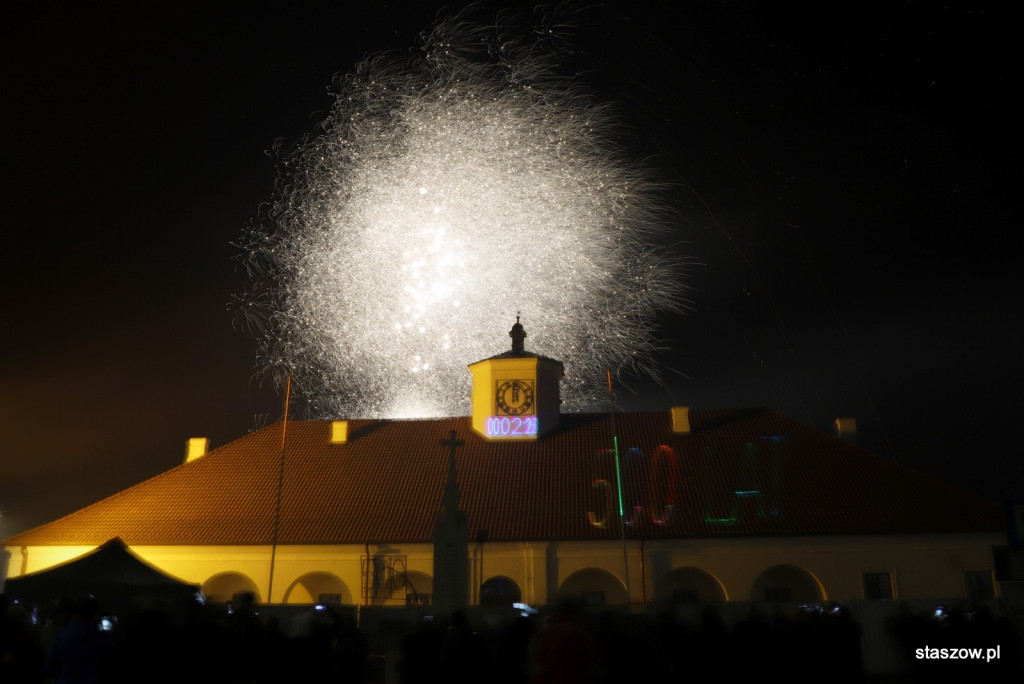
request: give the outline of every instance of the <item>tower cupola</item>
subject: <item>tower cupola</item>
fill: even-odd
[[[520,321],[520,316],[516,315],[516,321],[509,333],[510,338],[512,338],[512,353],[520,353],[520,354],[524,352],[524,341],[527,336],[525,330]]]

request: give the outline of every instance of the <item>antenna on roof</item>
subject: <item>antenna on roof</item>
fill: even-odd
[[[291,384],[292,380],[290,374],[287,378],[281,433],[281,441],[278,477],[276,495],[269,577],[266,601],[267,605],[271,602],[276,556],[276,549],[278,544],[285,461],[285,452],[286,436],[289,412]]]
[[[627,592],[627,607],[631,608],[632,599],[627,546],[626,539],[626,524],[624,514],[623,490],[615,413],[612,379],[611,371],[607,368],[607,383],[612,431],[613,447],[617,485],[620,527],[622,540],[624,568],[624,574]]]

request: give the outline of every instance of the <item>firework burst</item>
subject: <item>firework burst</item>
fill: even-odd
[[[335,105],[321,132],[281,158],[278,196],[240,245],[253,287],[240,298],[249,325],[260,342],[260,365],[279,379],[290,374],[317,416],[388,417],[459,415],[469,412],[469,363],[507,350],[506,333],[518,311],[528,331],[527,349],[565,362],[564,400],[568,409],[585,407],[601,385],[605,369],[647,371],[656,341],[651,322],[658,310],[680,307],[682,290],[678,268],[649,245],[650,235],[662,225],[658,196],[642,167],[629,161],[615,139],[622,133],[610,112],[572,79],[560,77],[553,53],[542,49],[536,32],[517,32],[507,24],[482,29],[459,18],[439,23],[424,35],[421,53],[414,58],[373,57],[340,82]]]

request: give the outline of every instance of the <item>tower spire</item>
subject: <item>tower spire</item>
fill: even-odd
[[[443,510],[453,514],[459,512],[459,506],[460,494],[457,482],[456,455],[456,449],[465,445],[465,441],[457,439],[456,430],[451,430],[449,439],[441,441],[441,445],[449,447],[449,464],[446,484],[443,499]]]
[[[436,513],[433,538],[434,604],[443,610],[452,610],[467,605],[469,598],[469,586],[468,523],[466,513],[459,509],[459,491],[457,483],[456,450],[465,445],[465,441],[458,439],[456,431],[451,429],[448,439],[441,441],[441,445],[448,448],[448,474],[442,501],[442,509]]]

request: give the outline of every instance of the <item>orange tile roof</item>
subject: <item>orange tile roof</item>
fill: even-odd
[[[428,420],[350,421],[348,444],[329,445],[331,421],[294,421],[287,424],[279,538],[281,544],[430,542],[447,475],[448,449],[441,444],[453,429],[465,445],[457,450],[458,484],[471,531],[486,529],[490,540],[617,539],[620,527],[605,506],[610,499],[617,514],[614,457],[604,452],[612,445],[612,422],[606,414],[564,414],[557,430],[535,442],[489,442],[472,432],[468,417]],[[615,423],[622,455],[629,537],[661,538],[910,533],[997,532],[1003,528],[998,506],[779,414],[765,410],[691,410],[691,434],[672,434],[669,412],[616,414]],[[281,422],[269,426],[67,516],[5,540],[8,545],[99,544],[118,536],[130,545],[185,544],[268,544],[272,542],[281,451]]]

